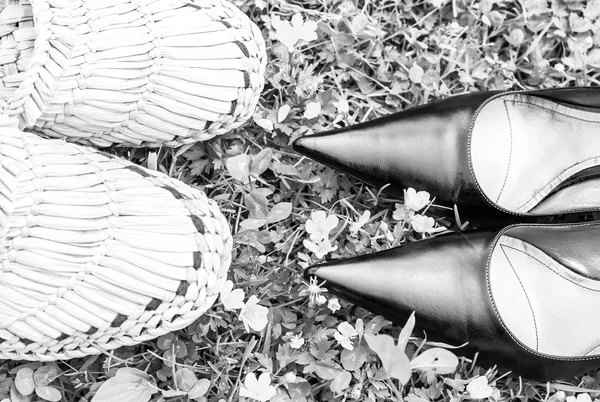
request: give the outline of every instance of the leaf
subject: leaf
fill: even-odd
[[[260,151],[257,155],[252,156],[252,160],[250,170],[251,173],[258,176],[266,171],[269,167],[273,156],[273,152],[271,148],[267,148]]]
[[[341,394],[349,387],[352,376],[349,372],[344,370],[338,373],[330,385],[330,389],[336,394]]]
[[[409,79],[414,83],[421,83],[423,79],[424,71],[418,64],[414,64],[409,70]]]
[[[161,394],[166,397],[174,397],[187,395],[187,391],[179,390],[174,390],[170,389],[168,390],[161,390]]]
[[[399,335],[398,342],[398,348],[405,351],[410,337],[414,329],[415,323],[415,312],[413,312],[402,329]]]
[[[342,365],[346,370],[350,371],[354,371],[360,369],[367,359],[368,354],[366,350],[363,346],[357,346],[352,351],[345,349],[343,350],[340,357]]]
[[[17,388],[15,383],[13,382],[10,389],[10,397],[11,397],[10,401],[13,402],[31,402],[33,397],[33,393],[28,395],[24,395],[19,392]]]
[[[593,67],[600,68],[600,48],[594,47],[587,54],[586,62]]]
[[[147,167],[152,170],[157,171],[158,171],[158,157],[156,152],[149,152],[147,159]]]
[[[226,164],[227,169],[231,176],[235,179],[243,183],[247,183],[249,179],[251,159],[249,155],[245,154],[239,154],[241,155],[234,156],[227,159]]]
[[[34,372],[31,368],[26,367],[21,369],[17,373],[15,383],[18,391],[23,395],[29,395],[33,393],[35,389],[35,384],[33,376]]]
[[[497,27],[501,27],[504,21],[504,16],[499,12],[495,10],[490,12],[487,16],[489,20],[492,25]]]
[[[411,368],[409,360],[403,349],[401,349],[396,346],[392,337],[388,335],[379,335],[365,334],[364,338],[367,342],[369,346],[378,356],[382,362],[382,365],[388,376],[397,379],[404,385],[409,381],[411,374]]]
[[[257,352],[254,355],[257,360],[262,366],[266,368],[267,372],[271,373],[272,375],[273,371],[273,363],[272,358],[264,354]]]
[[[325,364],[321,363],[316,363],[314,366],[315,373],[321,378],[324,380],[333,380],[337,375],[340,370],[336,369],[335,368]]]
[[[37,386],[46,386],[52,382],[58,375],[58,367],[54,364],[51,363],[38,368],[35,372],[33,377],[34,381]]]
[[[248,230],[253,230],[257,229],[261,227],[267,223],[267,219],[254,219],[250,218],[240,222],[240,225],[243,229]]]
[[[53,387],[49,386],[38,386],[40,387],[36,387],[35,392],[39,397],[48,401],[53,402],[57,402],[61,400],[62,396],[59,390]]]
[[[285,104],[281,106],[278,111],[278,115],[277,119],[278,123],[282,123],[286,118],[291,110],[291,108],[289,105]]]
[[[145,402],[149,401],[152,395],[157,392],[154,383],[153,378],[146,373],[140,370],[132,368],[120,368],[114,377],[104,382],[93,397],[92,402],[120,402],[124,401],[133,402]]]
[[[188,354],[187,345],[182,340],[178,339],[174,342],[174,346],[175,356],[178,358],[183,358],[187,356]]]
[[[279,175],[300,176],[300,174],[297,169],[293,166],[292,165],[284,164],[277,160],[274,160],[272,164],[271,168],[275,173]],[[313,182],[318,181],[319,181],[319,177],[313,177]]]
[[[366,325],[365,332],[373,335],[378,333],[382,328],[387,326],[391,324],[391,322],[387,320],[384,319],[383,316],[376,316]]]
[[[268,213],[268,201],[267,196],[265,192],[259,191],[261,189],[256,189],[245,195],[244,198],[245,204],[248,209],[251,218],[260,218],[258,219],[266,218]]]
[[[268,223],[275,223],[285,219],[289,217],[292,211],[292,204],[288,202],[281,202],[273,206],[267,217]]]
[[[303,379],[297,379],[297,382],[285,384],[293,401],[301,400],[301,398],[309,396],[312,392],[312,388],[309,382]]]
[[[160,336],[157,341],[157,345],[161,350],[165,350],[170,349],[173,341],[174,341],[175,337],[173,333],[167,333],[167,334]]]
[[[175,379],[175,384],[177,388],[187,392],[191,390],[197,381],[197,378],[194,372],[188,368],[184,367],[177,370],[175,374],[174,381]]]
[[[451,352],[442,348],[433,348],[425,351],[411,361],[410,364],[411,368],[415,370],[431,372],[438,374],[449,374],[455,371],[458,364],[458,358]]]
[[[259,125],[262,128],[268,131],[273,131],[274,127],[274,125],[272,121],[268,119],[262,118],[260,119],[254,119],[254,120],[258,126]]]
[[[210,387],[210,380],[204,378],[199,380],[196,383],[188,393],[188,397],[192,399],[196,399],[201,397],[205,395],[208,391]]]

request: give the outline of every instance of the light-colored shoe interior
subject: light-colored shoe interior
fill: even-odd
[[[489,268],[489,283],[493,300],[497,310],[506,327],[518,341],[537,352],[554,356],[569,357],[591,356],[600,354],[600,326],[596,321],[598,306],[600,302],[600,280],[583,275],[575,269],[571,269],[532,244],[508,235],[501,236],[492,253]],[[586,264],[590,264],[594,259],[587,258]],[[573,265],[578,265],[579,261],[573,261]],[[587,272],[594,271],[589,266]]]
[[[564,188],[565,181],[581,172],[600,165],[600,109],[596,112],[589,108],[583,109],[534,96],[516,93],[501,95],[484,105],[475,119],[470,140],[470,155],[474,176],[488,199],[500,207],[512,212],[526,214],[553,214],[576,210],[600,207],[600,180],[595,179],[578,181]]]

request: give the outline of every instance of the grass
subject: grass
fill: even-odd
[[[178,332],[135,347],[126,347],[104,355],[53,364],[24,365],[20,362],[0,361],[0,402],[10,398],[10,388],[20,371],[28,368],[51,374],[49,385],[58,390],[63,401],[89,401],[104,382],[124,366],[140,369],[151,376],[144,379],[156,393],[134,401],[237,401],[247,374],[267,372],[277,393],[270,401],[406,400],[412,402],[470,399],[462,381],[484,375],[498,391],[493,398],[561,402],[576,391],[600,389],[600,376],[595,372],[567,383],[543,384],[477,367],[476,356],[461,359],[457,372],[444,378],[416,372],[405,387],[386,377],[378,357],[355,339],[355,351],[345,350],[335,338],[341,324],[396,335],[401,330],[340,299],[340,310],[309,302],[301,275],[303,268],[321,261],[306,247],[308,218],[318,210],[338,219],[326,238],[335,250],[325,253],[327,258],[336,259],[387,249],[421,238],[414,231],[402,232],[403,222],[392,217],[399,201],[295,153],[289,145],[298,136],[361,122],[448,95],[479,90],[541,88],[571,85],[597,85],[600,72],[600,1],[556,1],[534,0],[508,1],[424,0],[417,1],[369,0],[240,0],[236,2],[260,27],[266,39],[269,57],[265,89],[253,121],[238,130],[208,142],[176,150],[112,150],[116,153],[146,166],[156,158],[158,169],[189,184],[200,186],[219,203],[230,222],[236,243],[229,279],[248,296],[255,295],[268,310],[268,323],[262,331],[246,331],[239,315],[219,303],[194,325]],[[285,35],[274,20],[289,21],[298,13],[304,19]],[[293,52],[281,42],[292,41],[294,35],[307,39],[293,45]],[[56,396],[39,393],[28,400],[54,400]],[[367,210],[369,214],[361,228],[352,227]],[[414,338],[409,346],[412,352],[421,341]]]

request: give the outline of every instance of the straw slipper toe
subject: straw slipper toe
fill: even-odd
[[[266,62],[265,43],[257,26],[235,6],[224,0],[106,0],[58,1],[36,0],[30,5],[0,0],[0,70],[3,74],[0,84],[0,102],[4,101],[5,113],[20,116],[20,128],[34,130],[50,136],[102,147],[118,144],[133,146],[179,146],[209,139],[239,126],[252,116],[263,87]]]
[[[50,140],[2,126],[0,138],[0,359],[50,360],[75,358],[138,343],[187,326],[204,313],[215,301],[226,277],[231,258],[232,240],[228,224],[215,203],[202,192],[157,172],[150,171],[105,153],[59,140]]]

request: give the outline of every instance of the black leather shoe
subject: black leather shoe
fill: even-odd
[[[493,217],[498,223],[493,227],[502,227],[510,220],[521,222],[543,222],[545,217],[577,213],[587,213],[600,210],[600,87],[573,87],[567,88],[517,92],[480,92],[448,98],[357,125],[297,139],[293,145],[297,151],[325,164],[378,187],[388,184],[387,191],[399,197],[407,187],[429,191],[439,202],[458,205],[460,213],[472,218]]]
[[[478,363],[487,366],[495,365],[527,378],[541,380],[568,379],[600,366],[600,326],[597,321],[600,298],[600,222],[573,225],[515,225],[499,230],[445,235],[369,255],[331,262],[309,268],[305,272],[306,277],[316,276],[330,292],[401,325],[415,310],[417,328],[425,331],[429,340],[445,342],[458,345],[468,342],[468,346],[457,351],[471,358],[476,350],[480,352]]]

